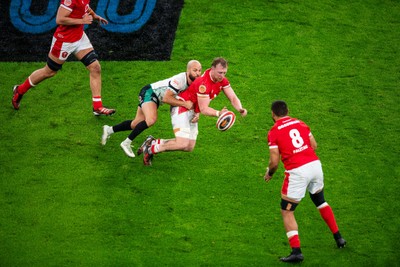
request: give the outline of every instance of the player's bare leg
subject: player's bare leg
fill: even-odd
[[[290,246],[292,250],[291,254],[286,257],[281,258],[280,260],[284,262],[299,262],[303,261],[304,258],[301,252],[300,245],[300,240],[298,234],[298,226],[294,215],[294,211],[292,210],[281,210],[284,226],[286,231]],[[289,205],[286,207],[290,207],[291,203],[289,201]]]
[[[19,85],[15,85],[13,88],[13,93],[12,104],[14,108],[14,109],[18,110],[20,106],[20,102],[22,98],[22,97],[28,90],[37,85],[44,80],[52,77],[57,74],[57,71],[51,70],[47,64],[42,68],[34,71],[25,81],[25,82]],[[61,65],[65,62],[58,59],[49,53],[49,57],[57,64]]]
[[[139,106],[135,118],[131,123],[132,132],[129,135],[120,145],[124,151],[130,158],[135,156],[132,150],[132,146],[131,144],[134,139],[145,130],[155,124],[157,120],[157,104],[153,102],[146,102],[142,104],[141,109]],[[142,153],[141,146],[138,151],[138,155]]]
[[[143,161],[144,165],[151,165],[151,161],[153,157],[153,155],[159,153],[169,151],[180,151],[189,152],[193,150],[195,146],[196,140],[190,140],[189,138],[177,137],[174,139],[162,140],[164,141],[159,143],[150,135],[145,141],[143,145],[144,146],[142,150],[144,154],[143,157]]]
[[[156,123],[157,119],[157,104],[153,102],[146,102],[142,104],[142,111],[144,115],[147,126],[148,127],[150,127]]]
[[[154,147],[156,153],[159,153],[167,151],[176,151],[178,150],[187,152],[191,152],[194,148],[196,140],[191,140],[188,138],[179,137],[175,137],[175,139],[172,139],[168,140],[164,143]]]
[[[144,119],[145,121],[145,116],[141,107],[138,106],[137,109],[135,117],[132,121],[131,124],[131,129],[133,130],[139,122],[143,121]]]
[[[92,94],[93,108],[93,114],[97,116],[102,115],[112,115],[115,113],[115,109],[108,108],[104,107],[102,103],[101,92],[102,87],[101,72],[101,66],[97,58],[97,54],[94,52],[93,48],[89,48],[80,51],[75,54],[76,58],[81,61],[86,67],[89,71],[90,86]]]
[[[310,196],[313,202],[317,208],[321,216],[331,231],[338,247],[339,248],[343,248],[345,247],[347,243],[345,239],[341,236],[333,211],[329,204],[326,201],[324,197],[324,192],[323,188],[317,192],[313,194],[310,193]]]

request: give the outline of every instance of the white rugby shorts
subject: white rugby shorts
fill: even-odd
[[[316,160],[297,168],[285,171],[285,177],[281,192],[285,196],[296,201],[300,201],[305,195],[306,191],[311,192],[309,193],[314,194],[320,190],[324,188],[324,180],[322,166],[320,161]]]
[[[198,123],[192,123],[191,121],[194,116],[194,110],[189,110],[179,113],[179,111],[180,107],[171,107],[171,120],[174,133],[176,137],[186,138],[192,140],[197,140],[198,132]]]
[[[81,39],[73,43],[63,42],[57,39],[53,36],[52,42],[50,50],[52,54],[57,56],[59,59],[64,61],[72,54],[74,54],[82,50],[90,48],[94,48],[93,47],[89,39],[86,34],[87,33],[83,33],[83,35]]]

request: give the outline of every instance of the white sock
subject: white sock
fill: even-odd
[[[157,144],[153,144],[155,145],[152,145],[152,150],[153,154],[159,153],[159,146],[161,145]]]

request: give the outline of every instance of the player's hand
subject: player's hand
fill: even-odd
[[[184,100],[183,107],[184,107],[189,110],[193,108],[193,102],[189,100],[185,101]]]
[[[96,17],[94,18],[98,20],[100,24],[105,25],[109,24],[108,23],[108,21],[100,16],[96,15]]]
[[[195,113],[191,121],[193,123],[197,123],[199,119],[200,115],[200,113]]]
[[[239,112],[243,118],[244,117],[247,115],[247,109],[242,108],[242,109],[239,110]]]
[[[82,17],[83,23],[84,24],[92,24],[93,20],[93,19],[92,15],[91,15],[87,13]]]
[[[230,110],[227,109],[227,107],[225,107],[221,110],[220,111],[219,115],[220,113],[220,115]]]
[[[269,169],[267,166],[266,172],[264,176],[264,180],[267,182],[269,182],[272,178],[273,177],[269,175]]]

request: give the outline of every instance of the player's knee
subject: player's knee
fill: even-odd
[[[49,57],[47,57],[47,67],[45,74],[47,79],[48,78],[53,77],[58,71],[62,69],[62,64],[60,64],[56,62]]]
[[[315,206],[318,207],[325,203],[326,202],[324,196],[324,192],[322,189],[320,192],[313,194],[310,193],[310,196]]]
[[[150,127],[154,125],[156,123],[157,119],[156,117],[151,117],[153,118],[146,118],[146,120],[145,120],[148,127]]]
[[[185,152],[192,152],[194,148],[195,147],[193,147],[188,144],[189,145],[184,146],[184,148],[182,150]]]
[[[292,211],[294,211],[296,208],[298,204],[298,203],[284,199],[282,197],[281,202],[281,210]]]
[[[100,71],[101,69],[100,65],[98,62],[98,56],[94,50],[92,50],[84,56],[83,57],[80,61],[87,67],[90,66],[90,69],[94,71]],[[95,62],[98,64],[91,64]]]
[[[190,152],[191,151],[190,148],[190,140],[186,138],[180,138],[176,139],[177,146],[179,150],[186,152]]]
[[[187,146],[185,151],[190,152],[192,152],[194,149],[194,145],[189,143],[189,145]]]
[[[46,73],[46,78],[50,78],[56,75],[57,73],[57,71],[52,70],[48,70]]]
[[[189,140],[187,147],[186,145],[186,150],[184,151],[191,152],[194,150],[196,142],[195,140]]]
[[[89,69],[90,75],[94,75],[97,76],[101,75],[101,67],[97,60],[96,62],[88,66],[87,67],[88,71]]]

